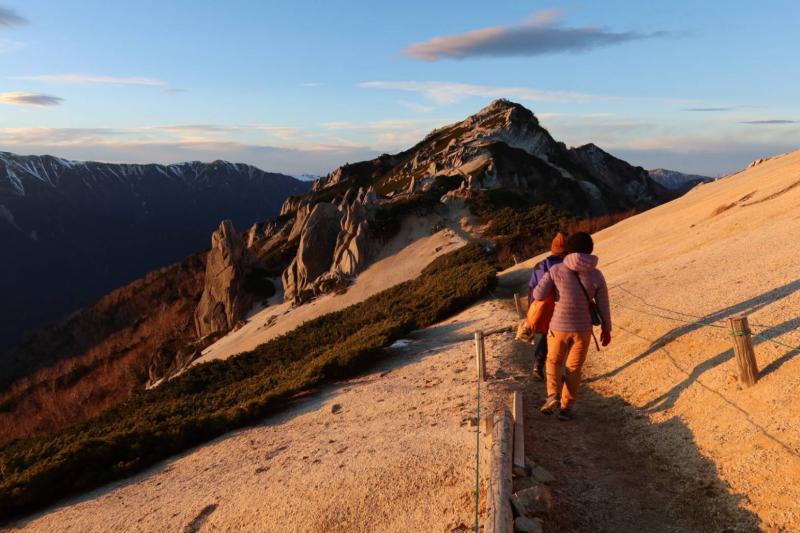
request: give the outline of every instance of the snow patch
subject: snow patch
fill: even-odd
[[[402,349],[407,347],[411,345],[411,341],[407,339],[401,339],[396,341],[391,345],[388,347],[391,349]]]
[[[4,205],[0,204],[0,218],[4,219],[15,228],[18,230],[22,230],[16,223],[13,215],[11,211]]]

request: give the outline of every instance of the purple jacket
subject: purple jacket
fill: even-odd
[[[528,303],[530,304],[533,299],[533,291],[546,272],[553,266],[556,264],[560,264],[563,260],[561,256],[551,255],[534,266],[528,286],[529,286],[529,294]]]
[[[590,297],[596,298],[605,330],[610,331],[612,326],[607,284],[601,271],[596,268],[598,257],[590,254],[572,253],[565,257],[563,263],[551,267],[548,273],[540,280],[533,293],[534,299],[542,301],[551,291],[555,290],[556,306],[550,326],[551,331],[568,332],[588,331],[592,329],[591,317],[587,300],[574,273],[578,272],[580,278]]]

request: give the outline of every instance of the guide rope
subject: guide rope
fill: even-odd
[[[617,302],[613,302],[615,306],[621,307],[643,315],[679,322],[692,326],[696,326],[728,330],[727,326],[715,323],[716,322],[724,322],[724,319],[713,321],[705,320],[699,317],[649,303],[645,299],[620,285],[613,287],[619,289],[638,299],[646,306],[663,311],[675,314],[698,319],[699,320],[693,320],[651,312]],[[755,334],[751,329],[748,330],[738,330],[729,332],[729,336],[744,336],[748,335],[766,342],[795,351],[796,350],[800,351],[800,346],[794,346],[756,332]],[[778,334],[783,335],[795,331],[800,330],[800,328],[794,328],[779,332]],[[756,327],[767,328],[771,328],[771,326],[760,326],[756,325]]]

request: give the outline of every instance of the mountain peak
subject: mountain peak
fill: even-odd
[[[504,119],[502,122],[493,124],[497,127],[517,127],[528,125],[539,127],[539,123],[533,112],[520,104],[506,99],[502,98],[493,101],[474,115],[473,115],[466,120],[476,123],[480,123],[500,117]]]

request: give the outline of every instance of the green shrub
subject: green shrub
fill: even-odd
[[[385,290],[356,305],[315,319],[244,354],[192,367],[183,374],[155,389],[138,393],[129,400],[94,418],[49,434],[14,441],[0,447],[0,521],[66,496],[129,475],[171,455],[274,413],[285,406],[292,396],[329,380],[346,377],[367,367],[383,355],[383,348],[415,329],[435,323],[466,307],[490,291],[496,281],[495,270],[486,262],[483,245],[473,243],[433,261],[418,278]]]

